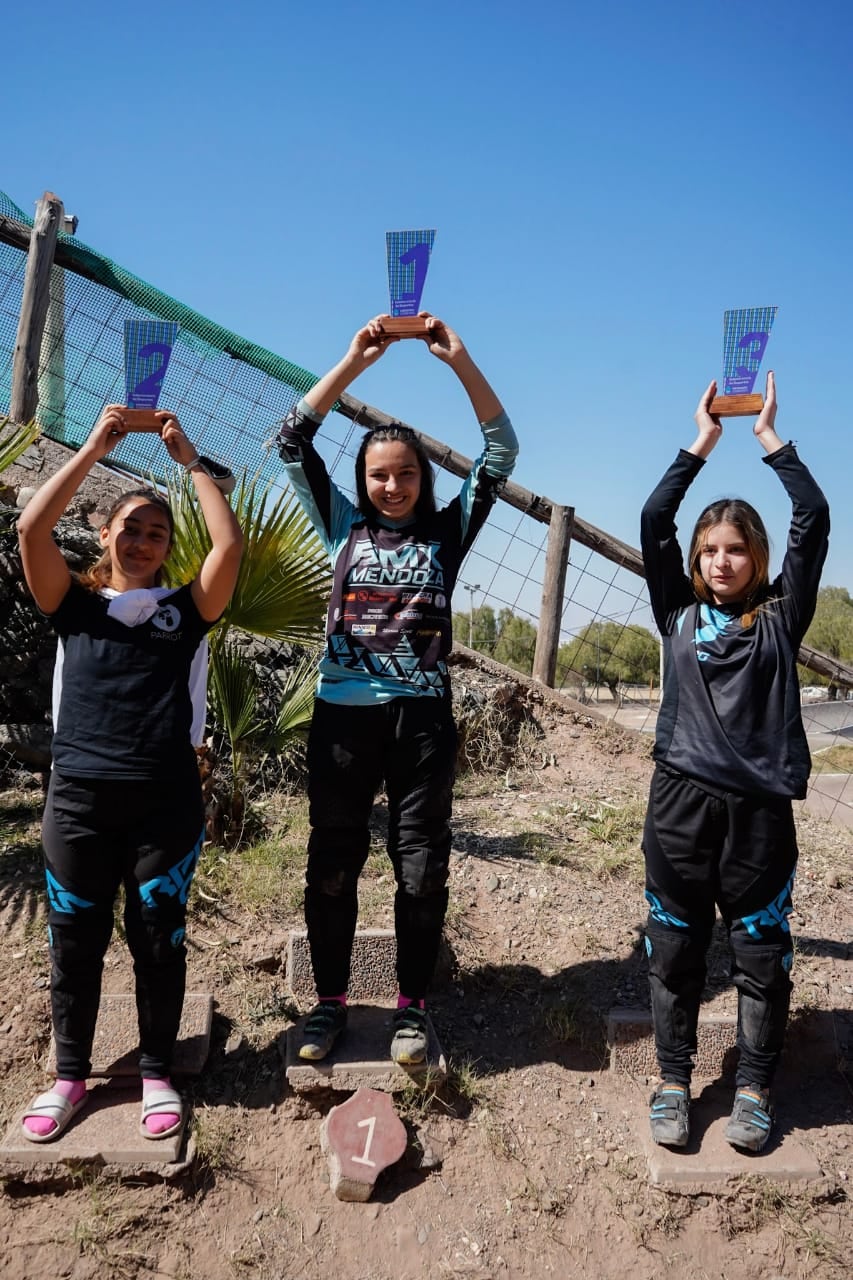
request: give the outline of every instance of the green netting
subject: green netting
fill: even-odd
[[[75,448],[84,441],[104,404],[124,401],[124,320],[150,318],[176,322],[180,326],[160,399],[162,405],[174,410],[199,451],[240,469],[272,479],[281,469],[276,453],[262,449],[279,418],[318,380],[311,373],[215,323],[148,284],[71,236],[59,233],[70,266],[53,268],[51,308],[42,346],[38,418],[47,436]],[[0,242],[0,413],[9,408],[12,366],[27,254],[19,248]],[[162,478],[166,455],[156,436],[132,435],[110,454],[108,462],[125,469]],[[0,214],[32,227],[32,220],[0,191]]]

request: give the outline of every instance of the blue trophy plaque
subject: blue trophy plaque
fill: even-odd
[[[425,321],[419,314],[422,294],[436,232],[432,230],[396,231],[386,233],[386,253],[390,300],[390,320],[384,322],[385,333],[396,337],[423,337],[427,331]]]
[[[724,377],[723,394],[716,397],[709,406],[711,414],[722,417],[746,416],[760,413],[764,404],[762,394],[753,391],[760,365],[778,309],[774,306],[725,311],[724,316]]]

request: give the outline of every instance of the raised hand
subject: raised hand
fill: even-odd
[[[186,466],[198,456],[195,448],[187,438],[177,418],[171,417],[165,422],[161,432],[161,439],[171,458],[180,465]]]
[[[426,311],[418,314],[425,319],[427,324],[427,334],[424,339],[433,355],[447,363],[451,363],[466,350],[460,338],[451,328],[439,319]]]
[[[710,414],[710,406],[717,393],[717,382],[713,379],[701,397],[694,416],[698,431],[697,439],[688,451],[702,458],[706,458],[719,441],[722,435],[722,426],[719,416]]]
[[[103,409],[88,438],[85,447],[88,453],[92,455],[97,459],[104,457],[128,434],[122,416],[123,405],[109,404]]]

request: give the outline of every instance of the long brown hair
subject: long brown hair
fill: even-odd
[[[174,534],[174,519],[168,502],[153,489],[144,488],[124,493],[113,503],[100,528],[109,528],[129,502],[140,499],[155,507],[165,515],[169,528],[170,550]],[[106,548],[96,562],[87,570],[77,575],[77,579],[84,588],[94,591],[111,586],[112,572],[112,563],[109,548]],[[168,572],[165,565],[159,568],[155,577],[155,586],[168,585]]]
[[[741,625],[745,628],[751,626],[760,606],[766,598],[769,585],[770,544],[766,529],[758,512],[745,500],[725,497],[709,505],[700,515],[693,530],[688,561],[688,571],[696,596],[705,603],[714,604],[713,594],[701,575],[700,556],[708,530],[719,524],[727,523],[736,527],[752,559],[753,573],[744,593]]]

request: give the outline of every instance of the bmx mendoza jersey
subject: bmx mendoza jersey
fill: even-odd
[[[792,520],[781,574],[771,583],[750,627],[741,626],[742,604],[723,607],[700,603],[684,570],[674,517],[688,487],[703,466],[703,460],[682,449],[644,506],[641,523],[641,544],[651,602],[664,647],[664,687],[653,755],[658,761],[716,790],[772,797],[804,798],[811,762],[802,722],[796,665],[799,646],[813,616],[821,572],[828,548],[829,514],[827,500],[790,443],[762,459],[778,476],[792,502]]]
[[[188,585],[164,592],[149,616],[137,625],[128,625],[109,613],[113,600],[73,582],[50,621],[62,644],[61,686],[52,747],[54,766],[62,776],[125,780],[156,779],[195,759],[191,738],[193,708],[189,684],[190,671],[199,646],[212,625],[200,617]]]
[[[374,516],[369,523],[355,505],[333,484],[312,441],[322,419],[302,400],[286,417],[276,440],[288,476],[333,565],[333,584],[326,624],[326,649],[319,665],[317,696],[326,701],[354,705],[376,704],[400,696],[446,697],[450,688],[445,658],[451,649],[451,596],[462,562],[512,470],[518,450],[515,434],[505,413],[480,426],[487,444],[456,497],[440,511],[399,524]]]

